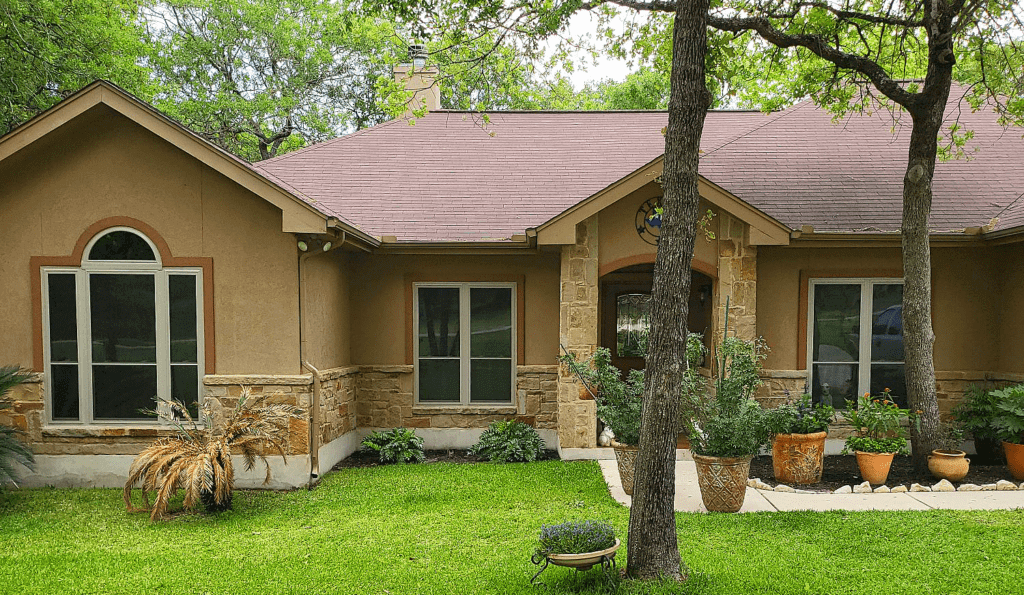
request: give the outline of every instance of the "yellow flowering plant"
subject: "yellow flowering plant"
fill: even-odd
[[[886,388],[880,396],[872,397],[868,392],[861,396],[856,403],[850,400],[846,401],[847,410],[845,416],[854,429],[855,435],[848,437],[843,450],[844,455],[851,452],[896,453],[905,454],[907,450],[906,441],[906,430],[902,423],[905,418],[912,423],[918,423],[918,414],[907,409],[902,409],[893,401],[890,389]]]

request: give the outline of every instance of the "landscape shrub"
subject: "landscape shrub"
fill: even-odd
[[[492,422],[481,436],[480,440],[470,449],[470,454],[486,458],[492,462],[533,462],[543,453],[543,442],[538,433],[533,427],[523,422],[515,420],[505,420]]]

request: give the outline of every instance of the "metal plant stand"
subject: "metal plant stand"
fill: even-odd
[[[606,550],[585,554],[548,554],[534,553],[531,557],[531,563],[542,566],[530,580],[531,585],[547,585],[543,582],[538,580],[539,577],[549,565],[553,565],[574,568],[577,572],[590,570],[595,566],[599,566],[603,574],[608,581],[610,585],[614,585],[614,573],[616,569],[615,554],[620,544],[617,539],[615,546]]]

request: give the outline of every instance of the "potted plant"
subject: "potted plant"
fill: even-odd
[[[916,419],[909,410],[900,409],[891,398],[890,389],[886,388],[880,396],[873,398],[867,392],[855,403],[847,399],[845,416],[854,429],[854,434],[846,439],[843,454],[855,453],[862,477],[871,484],[884,484],[887,479],[894,455],[907,453],[906,432],[901,423],[904,419]]]
[[[987,465],[1002,464],[1004,460],[1003,450],[998,431],[992,424],[998,410],[997,402],[991,391],[976,385],[971,385],[965,391],[963,401],[954,408],[952,416],[959,422],[963,430],[973,439],[976,453],[975,459],[978,464]]]
[[[1003,446],[1008,466],[1012,476],[1018,481],[1024,480],[1024,384],[992,391],[991,395],[996,399],[997,409],[992,420],[992,425],[997,431]]]
[[[689,423],[690,442],[703,502],[708,511],[737,512],[742,506],[745,496],[751,458],[769,442],[771,435],[766,412],[753,398],[753,393],[762,383],[759,376],[760,363],[766,356],[767,347],[762,340],[746,341],[733,337],[726,337],[718,347],[718,374],[712,391],[707,382],[695,372],[694,361],[702,357],[703,346],[698,342],[688,342],[687,354],[691,364],[684,388],[685,409]]]
[[[589,521],[571,521],[555,525],[542,525],[538,547],[530,560],[536,565],[545,564],[531,579],[531,584],[535,582],[538,576],[547,568],[548,564],[573,568],[580,571],[588,570],[599,563],[605,570],[613,568],[615,555],[620,546],[620,541],[616,537],[612,526],[604,522],[588,520]]]
[[[960,449],[964,436],[964,432],[957,420],[952,419],[941,421],[939,429],[939,448],[934,450],[928,458],[928,468],[936,478],[959,482],[966,476],[969,471],[970,459],[966,459],[966,452]]]
[[[642,370],[632,370],[624,381],[620,370],[611,363],[610,350],[602,347],[597,349],[591,358],[583,365],[579,364],[573,355],[568,353],[561,359],[581,380],[594,396],[598,416],[613,433],[615,438],[612,444],[616,457],[623,489],[628,496],[633,494],[635,461],[638,453],[644,374]]]
[[[824,403],[813,403],[811,395],[804,393],[796,403],[788,403],[768,412],[769,425],[773,434],[773,467],[776,480],[783,483],[807,484],[820,482],[823,466],[823,457],[828,428],[833,419],[834,408]]]

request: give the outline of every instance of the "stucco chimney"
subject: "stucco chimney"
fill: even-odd
[[[439,69],[435,66],[426,66],[426,60],[428,56],[426,45],[414,44],[409,46],[409,57],[412,63],[405,63],[395,66],[393,72],[395,81],[402,85],[406,91],[412,92],[412,97],[407,106],[405,117],[413,116],[413,111],[424,108],[428,111],[434,111],[440,109],[440,88],[437,79],[439,75]]]

